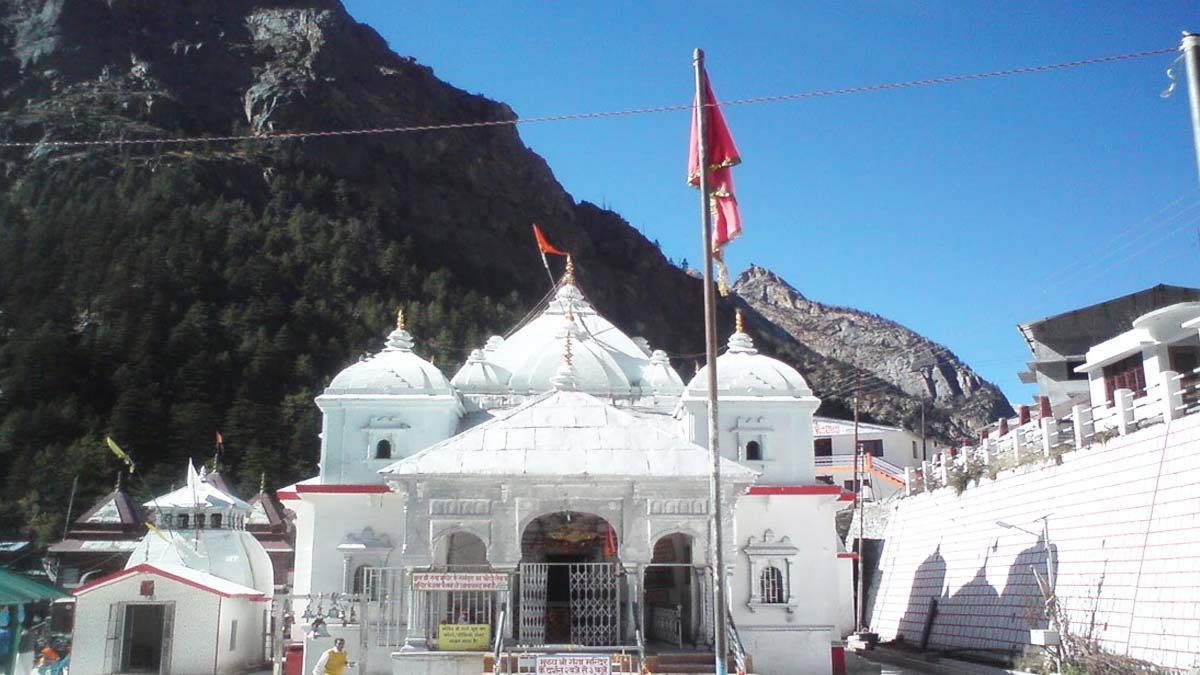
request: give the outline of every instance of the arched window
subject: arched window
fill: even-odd
[[[762,453],[760,443],[757,441],[749,441],[746,445],[745,451],[747,461],[762,461]]]
[[[786,600],[784,591],[783,576],[780,570],[776,567],[772,565],[763,569],[760,575],[760,594],[761,602],[765,604],[783,604]]]
[[[212,514],[210,521],[210,525],[211,529],[220,529],[222,526],[222,514]]]
[[[203,514],[197,514],[195,520],[196,529],[204,529],[206,524],[206,516]]]
[[[177,519],[178,525],[178,529],[185,530],[189,528],[189,516],[186,514],[178,514]]]
[[[375,459],[390,459],[392,455],[392,449],[391,444],[387,439],[378,441],[375,450]]]

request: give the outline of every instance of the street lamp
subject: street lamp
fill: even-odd
[[[1020,531],[1040,538],[1045,552],[1046,572],[1045,586],[1039,578],[1039,588],[1042,592],[1044,601],[1044,609],[1050,624],[1050,631],[1030,630],[1030,640],[1032,644],[1045,647],[1054,646],[1055,673],[1061,672],[1061,636],[1057,608],[1055,571],[1056,563],[1053,550],[1050,545],[1048,526],[1048,519],[1051,513],[1035,519],[1042,521],[1042,532],[1038,533],[1025,528],[1002,521],[994,522],[998,527]],[[1037,579],[1038,572],[1031,564],[1030,568]]]

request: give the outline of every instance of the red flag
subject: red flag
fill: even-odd
[[[708,187],[713,218],[712,242],[713,252],[721,271],[723,294],[725,271],[721,256],[722,248],[741,233],[741,223],[733,186],[731,167],[740,163],[741,159],[712,89],[708,76],[705,72],[702,79],[705,90],[706,137],[705,142],[708,158]],[[699,116],[702,112],[697,100],[693,107],[688,169],[688,184],[699,187],[700,179],[699,136]]]
[[[535,222],[532,227],[538,248],[542,254],[550,254],[564,256],[570,255],[568,253],[557,248],[550,244],[538,225]]]

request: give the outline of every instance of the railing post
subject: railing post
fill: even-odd
[[[1075,404],[1072,409],[1072,417],[1075,440],[1075,446],[1077,450],[1086,447],[1088,440],[1093,434],[1092,407],[1081,404]]]
[[[980,448],[982,455],[984,466],[990,466],[992,461],[992,440],[990,437],[986,437],[981,440]]]
[[[921,465],[923,489],[926,493],[931,491],[930,482],[933,474],[931,464],[929,460],[923,460]]]
[[[1020,464],[1022,447],[1022,432],[1020,426],[1014,429],[1010,435],[1012,439],[1013,454],[1014,466]]]
[[[943,486],[948,483],[947,462],[948,464],[948,450],[940,453],[939,466],[939,476]]]
[[[1046,457],[1050,457],[1052,447],[1057,444],[1057,420],[1052,417],[1042,417],[1040,420],[1042,435],[1042,442],[1043,452]]]
[[[1161,388],[1162,394],[1161,403],[1163,407],[1163,416],[1164,422],[1177,419],[1183,416],[1183,405],[1181,380],[1179,374],[1173,371],[1164,371],[1161,375]]]
[[[905,496],[912,496],[913,492],[913,472],[912,467],[904,467],[904,478]]]
[[[1114,400],[1117,410],[1117,422],[1119,434],[1123,436],[1134,430],[1134,423],[1133,392],[1128,389],[1117,389],[1114,393]]]

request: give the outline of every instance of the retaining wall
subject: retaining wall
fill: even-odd
[[[920,644],[933,598],[939,606],[927,636],[929,648],[989,650],[1019,653],[1028,642],[1028,629],[1046,627],[1036,575],[1046,576],[1048,559],[1052,560],[1060,604],[1075,635],[1091,635],[1112,651],[1181,670],[1200,665],[1200,415],[1192,415],[1063,455],[1060,465],[1026,465],[970,485],[960,497],[950,488],[897,500],[886,530],[886,541],[871,603],[870,626],[885,640],[901,636],[909,643]],[[1005,529],[997,521],[1016,526]]]

